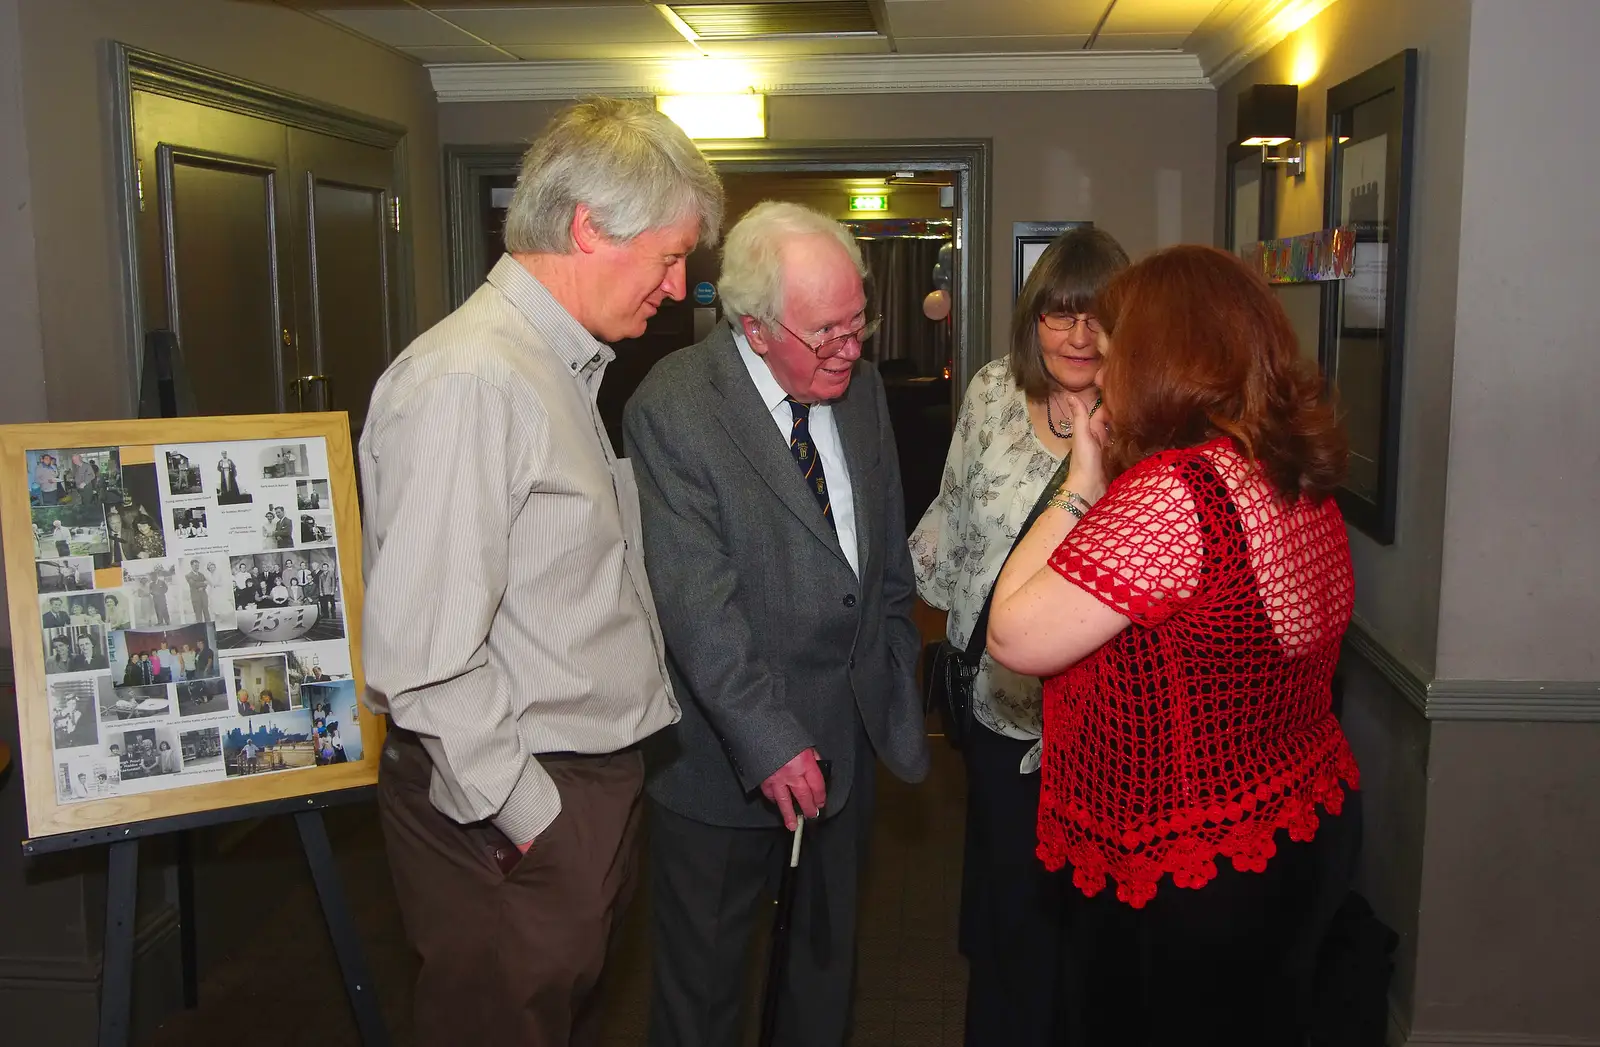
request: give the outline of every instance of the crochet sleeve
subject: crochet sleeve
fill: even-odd
[[[1115,480],[1105,495],[1068,534],[1049,561],[1052,568],[1069,581],[1138,624],[1152,626],[1163,622],[1196,595],[1201,582],[1204,545],[1194,497],[1177,475],[1168,455],[1149,458]]]

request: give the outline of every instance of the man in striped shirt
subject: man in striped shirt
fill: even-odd
[[[721,185],[706,160],[678,128],[643,103],[597,99],[562,110],[527,152],[505,225],[506,255],[468,301],[399,356],[376,386],[360,447],[368,526],[364,654],[370,705],[392,723],[380,766],[379,809],[407,935],[423,960],[413,1001],[418,1043],[558,1045],[596,1043],[599,1017],[593,996],[611,934],[631,893],[644,771],[636,743],[678,719],[642,553],[638,500],[630,464],[614,455],[594,400],[616,341],[639,336],[663,299],[684,296],[686,255],[718,234],[723,204]]]

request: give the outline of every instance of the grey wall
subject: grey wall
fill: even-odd
[[[1594,631],[1600,608],[1600,427],[1600,324],[1595,297],[1600,212],[1593,195],[1600,164],[1600,73],[1592,54],[1600,39],[1600,5],[1590,0],[1520,0],[1516,3],[1474,2],[1467,122],[1447,529],[1445,533],[1439,676],[1473,679],[1593,680],[1600,675],[1600,650]]]
[[[1213,221],[1216,171],[1210,160],[1216,117],[1213,93],[1205,90],[1166,91],[768,96],[768,138],[775,141],[874,141],[947,137],[992,138],[994,163],[991,272],[991,357],[1005,352],[1012,284],[1012,222],[1027,220],[1091,220],[1114,235],[1135,255],[1178,241],[1209,242]],[[440,140],[451,145],[523,142],[536,133],[557,103],[449,103],[440,107]],[[1177,216],[1162,226],[1158,204],[1163,180],[1178,187],[1171,204]]]
[[[1357,571],[1357,609],[1390,648],[1424,672],[1432,672],[1436,656],[1440,572],[1461,213],[1460,176],[1463,159],[1470,0],[1341,0],[1220,87],[1216,162],[1220,177],[1225,144],[1233,135],[1239,93],[1254,83],[1299,83],[1300,91],[1299,132],[1308,150],[1308,174],[1302,179],[1279,178],[1277,235],[1290,237],[1322,227],[1327,89],[1408,48],[1420,49],[1411,254],[1397,532],[1393,546],[1383,547],[1354,530],[1350,538]],[[1219,218],[1215,242],[1224,242]]]
[[[126,417],[132,410],[132,376],[126,373],[118,260],[112,134],[108,111],[105,41],[118,41],[402,124],[409,129],[419,323],[426,326],[442,314],[444,282],[440,243],[439,176],[434,99],[426,72],[415,63],[336,28],[273,4],[207,0],[53,0],[21,4],[22,67],[29,162],[33,178],[36,253],[50,420]]]
[[[1595,623],[1600,620],[1600,421],[1593,260],[1600,245],[1600,210],[1593,202],[1594,173],[1600,157],[1600,75],[1591,54],[1600,37],[1600,6],[1589,0],[1474,0],[1467,95],[1459,286],[1438,657],[1440,690],[1463,678],[1490,692],[1507,680],[1572,681],[1570,693],[1589,696],[1571,722],[1435,723],[1432,742],[1414,1030],[1438,1042],[1459,1041],[1461,1030],[1521,1043],[1600,1043],[1595,941],[1600,932],[1600,896],[1592,889],[1600,855],[1600,734]],[[1537,156],[1535,185],[1526,176],[1528,157]]]

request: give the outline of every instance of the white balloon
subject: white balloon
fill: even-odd
[[[935,290],[927,295],[924,299],[922,308],[925,316],[929,319],[935,321],[942,321],[950,315],[951,309],[951,300],[948,294],[943,290]]]

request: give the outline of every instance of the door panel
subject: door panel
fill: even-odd
[[[393,278],[399,237],[393,225],[392,154],[387,150],[358,144],[299,129],[289,129],[290,164],[305,195],[296,197],[297,220],[304,224],[306,257],[299,300],[307,304],[298,317],[302,358],[310,369],[300,376],[305,410],[346,410],[350,415],[353,437],[359,438],[373,387],[397,350],[398,300]]]
[[[296,370],[291,339],[285,339],[291,316],[286,199],[287,154],[281,125],[144,92],[134,92],[136,152],[143,189],[138,216],[141,288],[146,328],[175,331],[199,411],[204,414],[272,413],[285,410],[284,377]]]

